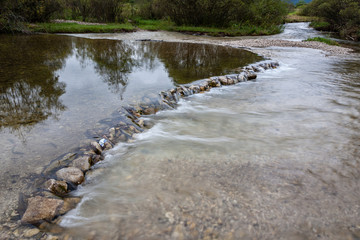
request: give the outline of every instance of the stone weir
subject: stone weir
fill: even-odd
[[[257,73],[269,69],[274,69],[280,65],[276,62],[263,61],[255,65],[247,66],[238,74],[214,77],[179,86],[169,90],[156,94],[145,96],[139,104],[123,107],[119,110],[120,114],[120,119],[115,126],[109,128],[103,135],[100,140],[91,142],[87,147],[80,148],[76,153],[71,153],[64,155],[61,159],[57,159],[51,162],[44,170],[42,176],[45,177],[37,191],[24,200],[23,214],[21,220],[22,224],[31,224],[36,226],[43,231],[55,233],[59,233],[62,231],[61,227],[57,224],[60,220],[59,216],[63,215],[75,207],[80,202],[80,198],[72,197],[69,193],[74,190],[85,181],[85,176],[91,172],[91,167],[104,159],[104,155],[105,151],[111,149],[116,143],[132,141],[135,134],[138,134],[151,127],[141,116],[146,115],[155,114],[159,111],[172,109],[176,108],[177,104],[180,99],[194,94],[203,93],[215,87],[220,87],[224,85],[231,85],[247,81],[257,79]]]

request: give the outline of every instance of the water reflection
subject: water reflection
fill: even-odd
[[[75,55],[82,68],[92,67],[101,81],[107,84],[109,92],[116,95],[122,100],[130,82],[137,83],[128,91],[128,95],[139,94],[139,89],[146,84],[147,89],[153,91],[159,91],[177,84],[187,83],[206,77],[225,74],[233,71],[237,68],[261,59],[260,57],[250,52],[226,47],[184,43],[148,42],[137,42],[106,40],[92,40],[59,36],[44,35],[34,36],[9,36],[3,35],[1,39],[0,50],[1,75],[0,79],[1,83],[0,93],[2,102],[0,107],[1,113],[0,128],[8,128],[13,131],[25,127],[30,127],[51,117],[56,120],[66,108],[60,97],[69,91],[65,83],[69,84],[73,81],[86,83],[89,79],[84,76],[74,77],[81,70],[70,66],[66,66],[67,61],[71,56]],[[67,72],[70,67],[74,68],[67,79],[63,79],[63,72]],[[150,79],[153,72],[158,72],[153,76],[154,80]],[[158,81],[159,77],[166,80]],[[74,96],[75,100],[81,96]]]
[[[59,99],[61,95],[65,93],[65,84],[58,81],[58,77],[55,72],[63,67],[66,58],[72,51],[71,43],[67,41],[57,41],[58,37],[48,36],[10,36],[2,35],[0,43],[0,80],[1,84],[0,89],[0,97],[1,101],[0,110],[0,129],[5,127],[9,128],[13,131],[19,131],[23,127],[29,128],[35,124],[43,121],[50,117],[58,118],[59,112],[64,111],[65,107]]]
[[[118,41],[101,40],[97,41],[92,41],[81,39],[75,39],[75,45],[77,50],[76,55],[81,63],[86,64],[87,60],[90,59],[95,63],[95,70],[109,87],[109,90],[114,93],[119,94],[121,98],[128,82],[128,76],[133,70],[135,68],[140,66],[140,56],[136,54],[136,49],[134,45],[125,43]]]
[[[211,76],[223,75],[232,72],[237,68],[261,60],[261,57],[247,51],[243,51],[228,47],[199,44],[187,43],[170,43],[162,42],[164,43],[156,44],[152,43],[150,46],[165,65],[169,73],[169,76],[174,79],[175,83],[180,84],[184,84],[203,78]]]

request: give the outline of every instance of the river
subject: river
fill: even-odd
[[[260,73],[256,81],[212,90],[208,93],[189,97],[181,101],[179,107],[173,111],[167,111],[145,118],[153,122],[154,127],[137,137],[134,143],[120,145],[108,153],[105,161],[99,167],[103,173],[100,177],[94,177],[76,192],[76,196],[82,196],[82,201],[77,208],[67,214],[60,224],[68,228],[69,234],[80,237],[91,236],[115,239],[312,239],[354,239],[360,236],[360,207],[359,136],[360,64],[358,55],[343,57],[330,57],[315,49],[271,47],[265,52],[280,63],[280,68]],[[282,35],[270,37],[298,41],[317,35],[304,24],[289,24]]]
[[[137,136],[133,142],[119,144],[107,153],[104,161],[94,166],[85,183],[71,194],[83,197],[79,205],[59,220],[59,225],[66,228],[63,236],[70,236],[74,239],[355,239],[360,238],[360,166],[358,149],[360,142],[360,57],[358,53],[341,56],[332,56],[315,49],[280,47],[252,48],[255,53],[263,54],[280,63],[280,68],[259,73],[255,81],[214,89],[207,93],[195,95],[182,99],[176,110],[165,111],[144,118],[153,124],[152,128]],[[178,34],[141,32],[130,35],[83,35],[77,37],[123,39],[190,40],[209,41],[206,37],[185,36]],[[305,24],[287,24],[283,34],[263,38],[284,39],[296,41],[319,35]]]

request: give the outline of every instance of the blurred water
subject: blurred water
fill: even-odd
[[[0,156],[0,223],[7,223],[12,219],[18,220],[19,216],[16,211],[21,194],[29,194],[38,187],[34,182],[39,179],[47,179],[42,174],[44,168],[53,160],[80,147],[85,146],[107,128],[118,117],[117,110],[122,106],[137,100],[148,92],[157,93],[182,83],[187,83],[203,78],[233,72],[238,68],[262,59],[257,55],[248,51],[225,47],[186,43],[144,42],[87,39],[55,35],[0,35],[0,143],[1,147]]]
[[[208,93],[195,95],[182,100],[176,110],[163,112],[145,118],[153,122],[154,127],[139,135],[133,143],[120,145],[108,152],[105,161],[95,167],[86,184],[73,194],[82,197],[82,202],[62,219],[61,223],[74,238],[117,239],[354,239],[360,238],[360,166],[358,149],[360,144],[360,59],[358,55],[343,57],[325,57],[319,50],[274,47],[267,49],[280,64],[280,68],[259,73],[258,80],[212,90]],[[282,37],[292,35],[292,29],[287,29]],[[301,39],[304,34],[293,39]],[[305,33],[311,30],[304,28]]]

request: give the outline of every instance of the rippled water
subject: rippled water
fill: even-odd
[[[163,112],[145,118],[153,122],[154,127],[139,135],[133,143],[120,145],[108,152],[105,161],[95,167],[86,184],[73,194],[82,196],[82,202],[62,219],[61,225],[67,228],[67,233],[78,239],[86,237],[109,239],[354,239],[360,238],[360,166],[358,149],[360,144],[360,57],[355,54],[351,57],[326,57],[319,50],[275,47],[267,49],[280,64],[280,68],[260,73],[257,80],[212,90],[208,93],[195,95],[182,100],[176,110]]]

